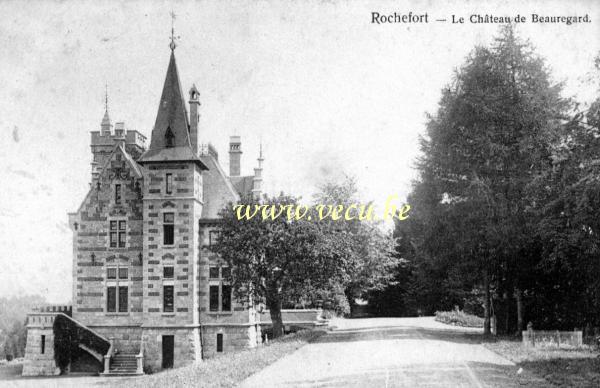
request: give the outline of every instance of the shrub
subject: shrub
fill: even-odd
[[[451,311],[436,311],[435,316],[435,320],[444,323],[458,326],[469,327],[483,327],[484,319],[475,315],[472,315],[460,310],[457,306],[455,309]]]

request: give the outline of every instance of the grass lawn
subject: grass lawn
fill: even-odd
[[[560,348],[546,349],[523,347],[521,341],[513,338],[500,338],[495,342],[490,342],[483,344],[491,350],[514,362],[528,372],[543,378],[548,382],[548,386],[561,387],[600,387],[600,354],[590,347],[579,349],[566,349]]]
[[[293,352],[310,341],[324,334],[326,331],[314,331],[304,330],[270,342],[269,345],[228,354],[224,354],[204,361],[200,363],[136,378],[114,381],[110,384],[130,388],[141,387],[145,388],[152,387],[178,387],[183,386],[206,387],[231,387],[284,356]]]
[[[18,362],[12,361],[14,362],[4,363],[0,364],[0,381],[5,380],[17,379],[21,377],[21,373],[23,368],[23,362]]]

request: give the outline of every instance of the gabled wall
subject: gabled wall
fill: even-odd
[[[140,258],[143,252],[142,236],[143,214],[143,205],[141,197],[143,182],[139,167],[134,163],[121,146],[116,146],[102,170],[97,183],[93,185],[80,208],[77,212],[70,215],[70,224],[73,230],[73,269],[74,283],[73,318],[85,325],[96,328],[102,333],[102,326],[139,326],[143,321],[142,264]],[[121,266],[128,269],[128,279],[119,280],[120,284],[128,285],[128,311],[124,313],[117,312],[111,313],[107,312],[107,270],[108,266]],[[126,233],[126,246],[122,248],[109,247],[109,224],[110,220],[125,220],[127,228]],[[121,204],[115,203],[115,184],[121,184]],[[129,340],[129,335],[124,333],[125,341]]]

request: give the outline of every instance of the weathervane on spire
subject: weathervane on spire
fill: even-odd
[[[172,21],[171,38],[171,42],[169,46],[172,51],[174,51],[174,50],[177,46],[175,41],[180,38],[179,36],[175,36],[174,33],[174,20],[176,19],[176,15],[172,10],[170,13]]]

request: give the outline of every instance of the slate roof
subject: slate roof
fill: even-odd
[[[208,166],[208,171],[203,174],[203,193],[204,203],[201,218],[206,219],[212,219],[219,218],[219,212],[230,202],[235,203],[239,201],[240,197],[234,186],[217,161],[212,155],[205,155],[200,157],[203,162]]]
[[[238,193],[241,197],[245,197],[248,195],[252,194],[253,185],[253,181],[254,177],[252,176],[237,176],[233,177],[230,177],[231,182]]]
[[[149,149],[142,155],[138,161],[139,164],[151,163],[192,161],[199,165],[203,170],[207,170],[208,168],[205,163],[203,163],[200,157],[196,156],[190,146],[181,146],[183,147],[178,147],[155,149]]]

